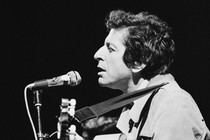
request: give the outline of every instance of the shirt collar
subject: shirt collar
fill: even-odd
[[[145,97],[145,96],[141,98],[135,101],[134,100],[134,104],[130,110],[126,110],[122,112],[119,119],[118,120],[117,124],[117,128],[122,132],[127,135],[129,130],[129,126],[130,128],[129,123],[130,119],[131,119],[135,122],[139,121],[138,120],[139,110],[141,111],[145,103],[143,101]],[[146,87],[148,83],[148,81],[146,80],[144,80],[138,89],[141,89]]]
[[[148,94],[139,99],[134,101],[134,105],[132,107],[129,111],[130,118],[135,122],[137,122],[139,118],[140,113],[136,113],[139,112],[140,109],[141,111],[144,106],[150,94]],[[149,82],[146,80],[145,79],[139,88],[139,90],[144,88],[147,87],[147,86]]]

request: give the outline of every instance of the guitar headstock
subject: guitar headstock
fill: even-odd
[[[71,137],[75,135],[76,131],[76,126],[71,124],[72,119],[73,120],[75,113],[76,100],[74,99],[68,100],[70,99],[62,98],[61,102],[60,111],[61,109],[60,113],[60,117],[58,119],[57,130],[58,130],[57,134],[57,138],[60,140],[69,140],[73,139]]]

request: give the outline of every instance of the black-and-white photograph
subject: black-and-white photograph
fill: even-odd
[[[4,0],[2,6],[1,31],[2,35],[1,40],[1,88],[2,100],[1,113],[3,125],[0,139],[5,140],[21,139],[26,140],[210,140],[210,93],[209,86],[210,34],[210,13],[208,1],[195,1],[137,0],[121,1],[60,0]]]

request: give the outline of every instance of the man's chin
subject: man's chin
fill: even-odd
[[[106,81],[101,77],[99,77],[98,82],[98,84],[102,87],[109,87],[109,83]]]
[[[114,84],[111,82],[104,79],[100,77],[98,80],[98,84],[102,87],[106,87],[112,89],[117,89],[115,88],[114,88]]]
[[[105,84],[102,78],[101,77],[98,79],[98,83],[101,87],[105,87]]]

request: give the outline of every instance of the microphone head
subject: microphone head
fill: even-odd
[[[66,74],[69,76],[70,80],[69,85],[71,86],[75,86],[80,84],[81,82],[81,78],[80,74],[76,71],[71,71]]]
[[[36,81],[33,83],[27,86],[27,88],[29,88],[35,90],[51,87],[58,86],[66,85],[75,86],[79,84],[80,84],[81,80],[81,77],[77,71],[71,71],[66,74],[61,76],[55,77],[51,79],[47,79],[38,81]]]

